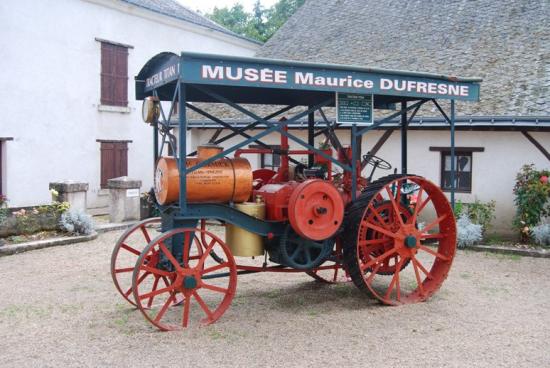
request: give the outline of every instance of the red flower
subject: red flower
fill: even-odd
[[[541,183],[546,184],[548,184],[548,176],[544,175],[545,176],[541,176],[540,179]]]

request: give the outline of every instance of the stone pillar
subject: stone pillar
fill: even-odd
[[[75,182],[71,181],[65,181],[63,182],[53,182],[49,184],[49,190],[54,189],[58,194],[54,199],[55,201],[62,202],[68,202],[70,205],[70,209],[78,211],[87,211],[87,191],[89,187],[88,183]]]
[[[120,222],[140,219],[140,192],[139,190],[142,184],[140,180],[131,179],[125,176],[108,180],[109,196],[109,208],[110,222],[116,223]]]

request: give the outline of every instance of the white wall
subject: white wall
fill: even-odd
[[[549,161],[519,132],[479,131],[456,131],[456,147],[484,147],[484,152],[474,152],[472,160],[472,193],[456,193],[456,199],[465,202],[471,202],[477,199],[485,201],[496,200],[496,219],[493,223],[493,231],[506,235],[512,234],[511,224],[515,212],[513,190],[516,174],[523,164],[533,163],[540,169],[549,167]],[[440,184],[441,153],[429,151],[429,146],[450,147],[450,133],[446,131],[408,130],[408,172],[420,175]],[[400,131],[395,131],[376,154],[388,161],[400,171],[401,163],[401,150]],[[192,146],[207,142],[215,131],[211,129],[193,129],[192,134]],[[362,152],[366,153],[376,143],[384,131],[372,131],[363,136]],[[530,132],[531,134],[550,152],[550,132]],[[268,144],[280,144],[279,134],[271,134],[262,141]],[[343,144],[349,144],[349,131],[338,130],[337,134]],[[307,134],[305,130],[291,130],[295,135],[307,141]],[[224,142],[224,147],[240,142],[240,138],[236,137]],[[258,157],[246,156],[255,168],[259,165]],[[379,170],[374,177],[378,178],[392,172]],[[248,133],[252,135],[261,132],[257,130]],[[298,148],[297,144],[290,142],[291,147]],[[368,175],[371,170],[365,169],[363,174]],[[230,132],[224,131],[220,137]],[[321,139],[317,137],[316,146]]]
[[[0,68],[2,72],[1,105],[4,115],[0,122],[0,137],[14,137],[13,141],[6,142],[6,179],[5,190],[12,206],[34,205],[49,202],[48,182],[69,179],[90,183],[89,203],[97,202],[100,183],[100,146],[96,139],[130,140],[128,158],[128,176],[143,180],[143,191],[152,185],[153,162],[151,128],[142,123],[140,115],[141,102],[135,100],[133,78],[151,57],[162,51],[182,52],[187,51],[252,56],[258,46],[252,43],[164,16],[117,1],[107,0],[5,0],[0,3]],[[129,113],[99,112],[100,90],[100,44],[95,37],[134,46],[129,52]]]

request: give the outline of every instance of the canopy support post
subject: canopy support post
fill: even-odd
[[[178,80],[179,87],[179,105],[178,109],[179,117],[179,145],[178,163],[180,186],[179,198],[180,210],[180,214],[184,215],[187,209],[186,186],[186,177],[187,173],[186,162],[187,151],[186,136],[187,129],[186,110],[186,91],[185,84]]]
[[[407,130],[408,126],[407,115],[407,105],[406,101],[402,101],[401,104],[401,174],[407,174]]]
[[[311,147],[315,145],[314,137],[314,126],[315,128],[314,112],[312,112],[308,114],[308,143]],[[313,166],[314,162],[314,154],[312,153],[308,155],[308,167],[310,168]],[[312,106],[308,106],[308,109],[311,109]]]
[[[352,136],[351,142],[352,154],[351,170],[352,182],[351,195],[352,201],[356,201],[357,183],[357,139],[356,141],[357,133],[357,127],[353,123],[352,128],[351,136]]]
[[[451,141],[451,191],[450,195],[451,199],[451,205],[454,212],[455,206],[455,175],[456,177],[455,168],[455,101],[453,98],[450,102],[451,109],[450,113]]]

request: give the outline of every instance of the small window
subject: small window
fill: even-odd
[[[123,46],[112,44],[105,42],[101,42],[101,104],[104,105],[127,107],[128,103],[128,48]]]
[[[455,190],[458,192],[465,192],[470,193],[472,189],[472,152],[455,152]],[[441,188],[446,191],[451,191],[451,153],[448,151],[444,151],[440,154],[442,155],[441,166]]]
[[[107,188],[107,181],[110,179],[128,175],[128,170],[128,142],[103,141],[101,144],[101,179],[100,177],[101,188]]]

